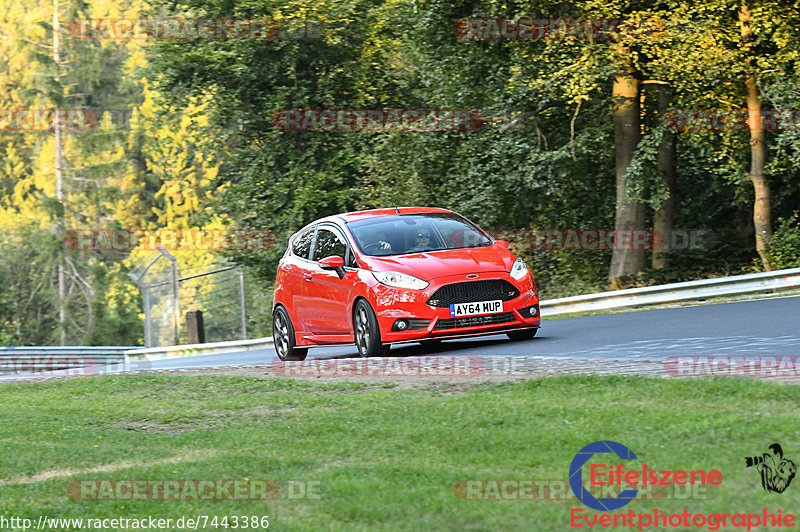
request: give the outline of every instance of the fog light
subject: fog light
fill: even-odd
[[[529,312],[531,317],[534,317],[538,315],[538,307],[534,306],[530,308]]]
[[[396,327],[399,331],[403,331],[407,329],[409,324],[406,320],[399,320],[395,323]]]

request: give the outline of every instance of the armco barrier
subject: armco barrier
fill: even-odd
[[[758,292],[782,290],[800,287],[800,267],[776,271],[653,286],[606,292],[540,301],[540,307],[543,317],[571,313],[627,307],[695,301],[722,296],[746,295]]]
[[[92,357],[97,364],[107,364],[122,363],[124,360],[124,353],[134,348],[131,346],[18,346],[0,346],[0,358],[15,357],[13,358],[28,357],[36,358],[39,357],[56,357],[60,358],[81,357],[83,358]]]
[[[124,362],[124,352],[133,348],[128,346],[0,346],[0,377],[8,375],[15,375],[19,373],[35,373],[57,371],[61,369],[71,369],[87,366],[95,368]]]
[[[236,352],[266,349],[274,347],[272,337],[235,341],[198,344],[131,349],[125,351],[124,356],[126,363],[150,361],[204,355],[212,355]]]

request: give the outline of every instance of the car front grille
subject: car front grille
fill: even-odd
[[[477,316],[472,316],[438,320],[433,330],[451,329],[476,326],[511,322],[515,320],[513,312],[505,312],[505,313]]]
[[[520,291],[509,282],[502,279],[471,281],[448,284],[437,289],[427,301],[428,305],[436,307],[446,308],[453,304],[497,300],[508,301],[512,300],[520,295]]]

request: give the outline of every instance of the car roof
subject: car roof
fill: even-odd
[[[453,212],[447,209],[431,207],[392,207],[389,208],[366,210],[350,212],[332,216],[324,219],[319,220],[319,222],[325,221],[331,219],[337,219],[342,220],[346,223],[365,219],[369,218],[387,216],[401,214],[445,213]]]
[[[332,223],[340,225],[345,224],[355,221],[386,216],[401,214],[447,213],[454,212],[447,209],[431,207],[393,207],[389,208],[356,211],[328,216],[314,221],[301,228],[290,237],[290,242],[299,234],[306,229],[320,223]]]

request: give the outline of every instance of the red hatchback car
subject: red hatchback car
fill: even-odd
[[[540,326],[539,303],[535,282],[524,261],[516,258],[505,241],[495,241],[484,231],[462,216],[446,209],[407,207],[354,212],[331,216],[315,221],[294,234],[279,265],[275,288],[273,314],[273,333],[276,352],[281,360],[304,360],[309,347],[354,343],[362,357],[387,354],[390,343],[422,342],[503,332],[515,340],[532,339]]]

